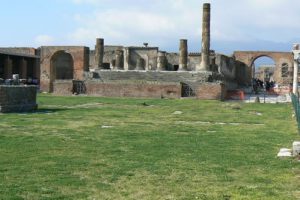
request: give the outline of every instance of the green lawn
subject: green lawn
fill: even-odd
[[[293,140],[299,140],[295,121],[292,117],[292,108],[290,104],[242,104],[213,101],[203,101],[188,99],[180,100],[124,99],[85,97],[56,97],[49,95],[40,95],[38,99],[39,111],[35,113],[23,114],[0,114],[0,199],[130,199],[235,199],[280,199],[285,200],[300,199],[300,163],[294,159],[278,159],[276,155],[281,147],[291,147]]]

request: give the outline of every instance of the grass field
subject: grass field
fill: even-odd
[[[48,95],[38,96],[39,109],[37,113],[18,114],[0,114],[0,199],[152,199],[250,199],[280,199],[285,200],[300,199],[300,163],[294,159],[278,159],[276,155],[281,147],[291,147],[292,141],[299,139],[295,121],[292,117],[292,109],[290,104],[242,104],[213,101],[201,101],[189,99],[180,100],[122,99],[87,97],[56,97]]]

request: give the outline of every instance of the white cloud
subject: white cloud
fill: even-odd
[[[36,36],[34,40],[36,45],[39,46],[45,45],[49,45],[53,44],[54,40],[54,38],[52,36],[48,35],[40,35]]]
[[[136,45],[144,41],[147,41],[161,47],[171,46],[176,48],[179,38],[187,38],[197,49],[201,41],[201,30],[202,4],[210,1],[212,12],[211,30],[212,40],[216,42],[240,42],[244,44],[258,41],[283,42],[288,42],[299,37],[300,28],[297,24],[300,19],[300,14],[297,9],[300,5],[300,1],[290,0],[219,0],[211,0],[207,1],[201,0],[150,0],[116,0],[112,1],[108,0],[71,0],[77,4],[88,4],[93,5],[93,11],[87,14],[77,14],[74,18],[78,26],[69,34],[70,40],[88,44],[93,44],[96,37],[103,37],[107,44],[113,44]]]

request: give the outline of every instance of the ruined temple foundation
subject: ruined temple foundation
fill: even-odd
[[[82,81],[82,88],[85,88],[80,92],[76,92],[76,94],[82,94],[94,96],[113,97],[130,97],[153,98],[171,98],[192,97],[198,99],[215,99],[222,100],[225,95],[225,85],[221,82],[222,78],[219,73],[207,72],[202,72],[188,71],[184,72],[168,71],[130,71],[118,70],[114,71],[106,70],[101,70],[89,73],[97,73],[98,80],[88,75],[86,80]],[[54,82],[54,94],[59,95],[71,95],[74,91],[74,86],[72,80],[58,80]],[[187,92],[195,95],[186,96],[182,96]]]
[[[209,3],[205,3],[204,5],[203,3],[203,10],[202,29],[202,42],[201,59],[201,63],[198,69],[198,70],[203,71],[209,71],[210,69],[210,64],[209,60],[210,54],[210,5]]]

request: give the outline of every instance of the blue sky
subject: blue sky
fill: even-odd
[[[211,31],[212,49],[225,54],[230,54],[235,50],[259,50],[290,51],[293,43],[300,40],[300,0],[210,0],[206,1],[200,0],[23,0],[1,1],[1,29],[0,46],[25,46],[38,47],[42,45],[81,45],[94,47],[96,37],[101,37],[105,39],[105,44],[116,45],[138,46],[147,41],[152,46],[157,46],[164,50],[177,52],[180,38],[188,39],[189,52],[199,52],[201,45],[201,30],[202,4],[206,2],[211,3],[212,11]]]

